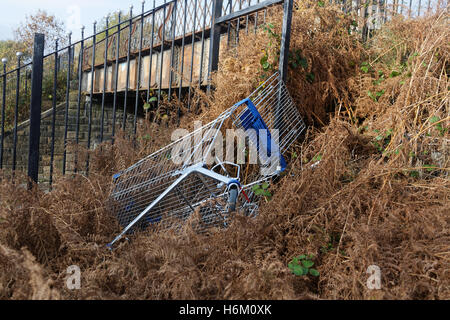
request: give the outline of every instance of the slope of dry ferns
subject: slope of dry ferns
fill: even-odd
[[[140,135],[149,134],[152,140],[138,139],[137,150],[124,138],[119,138],[114,146],[104,144],[92,153],[92,168],[89,178],[80,176],[57,179],[53,192],[29,191],[5,178],[0,185],[0,299],[262,299],[450,299],[449,252],[450,243],[449,220],[450,195],[449,166],[449,32],[447,11],[416,20],[394,19],[364,45],[353,30],[353,19],[332,7],[319,7],[316,2],[297,1],[293,19],[292,44],[288,85],[300,111],[311,126],[302,143],[294,146],[290,155],[289,172],[272,187],[273,199],[268,203],[261,203],[260,215],[255,219],[244,218],[238,214],[229,228],[204,235],[195,234],[188,225],[180,232],[142,234],[122,243],[112,252],[104,247],[120,229],[105,205],[112,186],[110,177],[166,142],[176,124],[169,122],[168,127],[145,123]],[[216,87],[212,98],[197,92],[195,98],[198,114],[188,114],[182,119],[181,126],[189,127],[194,119],[212,119],[235,102],[248,95],[277,64],[277,44],[281,13],[273,8],[267,17],[268,23],[255,34],[242,35],[239,47],[222,51],[220,70],[214,76]],[[313,254],[320,277],[293,275],[287,267],[292,258],[301,254]],[[81,290],[70,291],[66,287],[67,267],[78,264],[82,273]],[[366,269],[372,265],[378,265],[382,272],[382,290],[368,290]]]

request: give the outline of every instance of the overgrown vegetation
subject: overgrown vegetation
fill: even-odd
[[[450,201],[449,162],[449,32],[446,10],[417,20],[393,19],[363,46],[357,33],[348,31],[354,24],[354,19],[323,3],[298,1],[293,17],[291,58],[288,85],[298,107],[311,126],[302,143],[294,146],[289,161],[289,172],[270,191],[270,202],[262,201],[259,217],[249,219],[237,213],[229,229],[212,231],[209,235],[195,233],[188,223],[181,232],[155,232],[137,235],[111,252],[104,247],[120,229],[106,206],[111,186],[111,176],[168,142],[170,130],[177,126],[172,116],[164,127],[147,121],[141,129],[137,150],[126,139],[118,139],[113,146],[106,144],[91,154],[92,167],[90,177],[59,178],[52,192],[45,194],[37,190],[29,192],[5,179],[0,186],[0,298],[11,299],[41,298],[100,299],[128,298],[147,299],[450,299],[448,269],[450,238],[448,209]],[[211,120],[231,105],[250,94],[273,65],[277,65],[276,35],[281,31],[281,13],[276,8],[269,13],[267,25],[255,34],[242,35],[240,47],[222,53],[220,70],[215,76],[216,89],[212,98],[198,91],[192,101],[198,113],[186,113],[179,125],[190,128],[194,119]],[[82,290],[70,291],[65,287],[66,267],[79,265],[82,273]],[[382,290],[369,290],[366,286],[367,270],[370,265],[378,265],[382,273]],[[165,111],[170,114],[178,111],[179,102],[165,103]],[[268,186],[258,186],[261,194],[269,192]]]

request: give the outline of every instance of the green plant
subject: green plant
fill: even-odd
[[[367,61],[363,62],[362,61],[361,67],[362,68],[360,68],[363,73],[369,73],[369,72],[371,69],[371,67]]]
[[[253,191],[255,195],[260,196],[264,196],[268,202],[269,201],[270,201],[272,197],[272,195],[270,191],[268,190],[269,188],[269,184],[266,182],[261,185],[256,185],[252,187],[252,191]]]
[[[410,177],[414,178],[418,178],[419,176],[419,172],[417,171],[412,171],[409,173]]]
[[[297,49],[296,51],[292,52],[289,53],[289,63],[292,67],[296,69],[297,68],[300,66],[304,69],[306,70],[308,67],[308,60],[301,55],[301,50]]]
[[[375,92],[376,93],[372,93],[369,89],[368,94],[368,95],[374,102],[378,102],[379,98],[384,95],[385,91],[384,88],[383,90]]]
[[[316,157],[315,155],[311,161],[315,163],[316,162],[321,161],[323,156],[321,156],[323,155],[319,153],[318,155],[317,153]]]
[[[264,74],[261,75],[261,79],[265,79],[268,73],[272,73],[275,69],[279,55],[279,46],[281,39],[280,35],[274,31],[274,24],[268,23],[263,26],[263,29],[267,34],[270,40],[267,46],[263,51],[265,55],[260,59],[260,63]],[[273,59],[270,58],[273,56]]]
[[[298,276],[304,276],[309,274],[316,277],[320,275],[320,274],[316,269],[312,268],[314,266],[314,262],[312,260],[314,259],[314,255],[304,255],[304,254],[297,257],[294,257],[292,261],[288,265],[288,266],[292,273]]]
[[[390,78],[393,78],[398,76],[402,73],[395,70],[393,70],[390,74]]]
[[[446,133],[448,129],[447,128],[443,128],[442,123],[440,123],[441,119],[437,116],[434,116],[428,121],[432,124],[436,124],[435,127],[439,132],[441,136],[442,136]]]
[[[379,134],[379,135],[375,137],[375,141],[373,142],[374,146],[378,149],[378,151],[382,153],[385,149],[388,144],[389,146],[389,144],[391,140],[393,131],[392,129],[388,129],[384,134]],[[379,130],[373,130],[377,133],[379,133]]]
[[[306,80],[310,83],[312,84],[314,82],[315,78],[315,74],[311,72],[312,73],[308,73],[306,76]]]

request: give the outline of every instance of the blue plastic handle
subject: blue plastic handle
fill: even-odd
[[[270,158],[272,155],[272,145],[276,151],[277,149],[280,160],[281,172],[285,171],[287,165],[285,159],[279,152],[280,148],[272,139],[270,131],[264,121],[257,109],[251,100],[248,98],[239,102],[235,106],[247,105],[247,109],[240,117],[242,125],[245,130],[253,129],[257,132],[256,137],[256,142],[257,148],[261,153],[263,150],[267,150],[267,154]],[[266,130],[267,134],[267,138],[266,141],[261,141],[259,134],[260,130]],[[262,154],[259,155],[262,157]]]

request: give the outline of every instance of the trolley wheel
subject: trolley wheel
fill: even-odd
[[[236,206],[238,195],[238,190],[236,187],[232,187],[229,191],[228,200],[228,210],[229,212],[233,212],[236,210]]]

